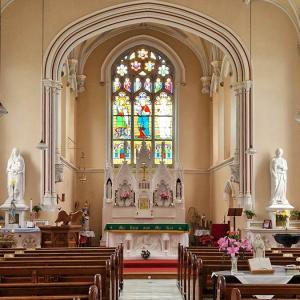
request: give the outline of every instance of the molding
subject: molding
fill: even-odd
[[[100,83],[104,83],[107,82],[108,76],[110,73],[112,65],[119,56],[126,50],[139,45],[146,45],[157,49],[168,57],[168,58],[174,66],[175,70],[175,83],[179,82],[185,86],[185,74],[186,72],[185,67],[181,59],[178,55],[169,45],[157,38],[151,36],[145,35],[139,35],[137,36],[131,37],[123,41],[111,50],[109,54],[106,57],[101,66],[100,77]]]
[[[210,173],[214,172],[227,166],[232,164],[234,161],[234,157],[231,157],[227,159],[210,167],[209,170]]]
[[[15,1],[13,0],[0,0],[1,6],[1,15],[7,7]]]
[[[66,167],[69,169],[70,169],[75,172],[79,171],[78,170],[78,168],[72,163],[68,161],[65,157],[61,156],[60,157],[61,163]]]

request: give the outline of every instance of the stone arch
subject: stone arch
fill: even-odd
[[[210,17],[186,7],[165,2],[147,1],[130,2],[112,6],[83,17],[75,21],[58,33],[50,44],[44,56],[43,69],[43,93],[42,97],[43,117],[43,128],[42,141],[47,145],[47,150],[43,154],[43,206],[48,207],[53,207],[55,202],[55,167],[56,155],[55,151],[56,139],[56,108],[59,95],[61,71],[63,64],[70,52],[81,43],[90,38],[116,28],[142,23],[155,23],[180,29],[189,32],[207,40],[221,48],[229,57],[236,80],[236,94],[240,105],[237,109],[241,112],[238,121],[239,134],[237,140],[236,160],[240,170],[240,194],[243,199],[251,199],[252,169],[251,157],[246,154],[246,150],[253,146],[252,127],[252,101],[251,82],[252,74],[249,53],[242,41],[231,29]]]

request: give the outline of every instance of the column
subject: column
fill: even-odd
[[[46,149],[43,149],[42,158],[42,172],[43,176],[42,187],[43,197],[41,203],[44,210],[53,210],[56,205],[55,180],[56,146],[57,148],[57,108],[58,98],[60,94],[61,87],[61,83],[59,82],[47,79],[43,79],[43,104],[42,102],[43,111],[42,115],[43,123],[42,141],[47,145]]]
[[[252,105],[252,81],[243,81],[234,85],[234,89],[236,94],[236,110],[237,114],[236,121],[236,147],[234,161],[232,167],[232,173],[239,182],[239,192],[238,203],[240,207],[244,207],[246,209],[251,209],[253,205],[253,150],[253,127],[252,116],[253,112]]]

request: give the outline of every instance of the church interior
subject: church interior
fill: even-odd
[[[300,97],[300,0],[131,0],[1,0],[0,33],[0,299],[194,299],[241,299],[256,294],[267,295],[271,288],[277,298],[283,295],[299,296],[300,254]],[[256,276],[272,278],[255,286]]]

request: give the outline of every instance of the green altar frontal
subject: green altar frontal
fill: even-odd
[[[189,231],[189,225],[185,223],[181,224],[106,224],[105,229],[105,231],[122,232],[140,232],[155,233],[159,233],[163,232],[168,233],[184,233]]]

